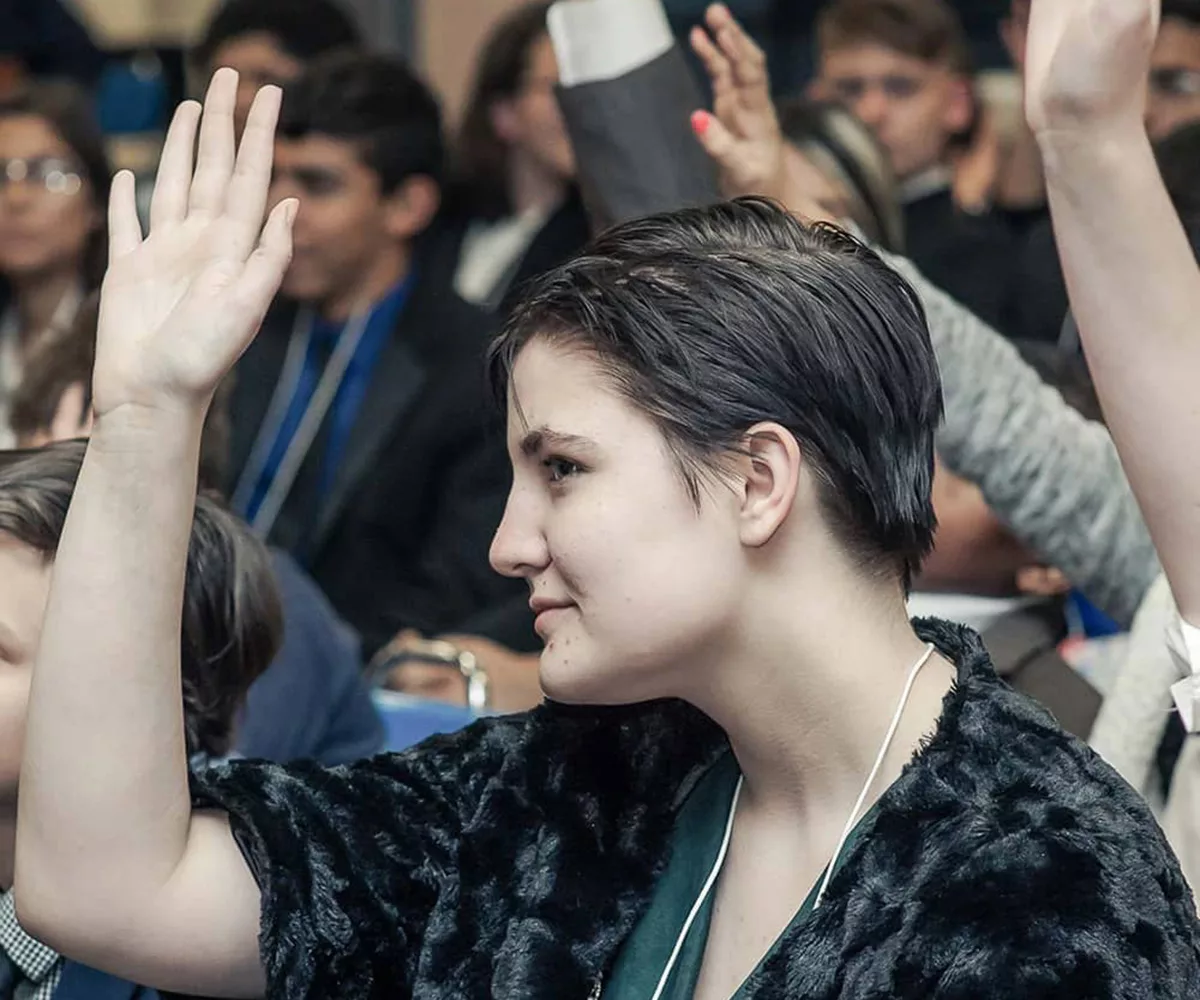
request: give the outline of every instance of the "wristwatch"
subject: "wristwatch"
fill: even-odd
[[[464,679],[466,686],[467,705],[473,712],[480,713],[490,708],[490,682],[487,672],[480,664],[474,653],[461,649],[448,640],[408,640],[388,644],[372,661],[369,673],[383,685],[393,668],[409,661],[432,663],[456,668]]]

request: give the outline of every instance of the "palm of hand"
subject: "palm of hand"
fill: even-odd
[[[94,394],[99,413],[123,401],[135,385],[188,394],[202,392],[214,379],[214,371],[226,368],[236,358],[227,358],[231,338],[219,303],[236,278],[235,268],[215,257],[198,225],[188,222],[171,234],[153,235],[136,250],[114,262],[106,275],[102,292]]]
[[[721,166],[724,187],[731,194],[768,193],[782,168],[782,137],[773,107],[768,103],[756,111],[745,106],[739,94],[719,96],[714,102],[714,112],[721,121],[727,123],[735,143],[734,153]]]
[[[232,110],[237,75],[222,70],[215,76],[206,102],[195,175],[191,173],[192,149],[198,115],[195,105],[182,105],[167,135],[151,211],[151,235],[143,241],[134,206],[132,179],[126,174],[115,179],[110,210],[110,265],[102,287],[93,400],[98,417],[122,405],[202,405],[253,337],[290,258],[290,226],[295,203],[278,205],[264,229],[262,222],[270,176],[274,126],[278,111],[278,91],[264,91],[253,110],[234,168]]]
[[[1120,120],[1140,121],[1143,113],[1149,56],[1158,28],[1160,0],[1032,0],[1025,60],[1026,115],[1034,132],[1068,129],[1081,124]]]

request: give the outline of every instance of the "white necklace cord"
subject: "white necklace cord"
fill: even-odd
[[[743,777],[739,775],[729,812],[721,846],[714,864],[700,893],[696,899],[676,941],[651,1000],[660,1000],[692,926],[712,889],[721,871],[729,848],[737,805],[743,782]]]
[[[893,741],[916,679],[920,671],[933,654],[935,646],[928,644],[910,670],[896,710],[872,768],[855,804],[827,868],[814,904],[814,910],[820,906],[829,883],[834,873],[836,862],[842,851]],[[712,868],[683,925],[651,1000],[660,1000],[672,973],[691,928],[710,893],[723,867],[730,844],[737,806],[743,783],[743,776],[739,775],[730,806],[721,846]]]
[[[934,652],[934,644],[928,644],[923,653],[911,669],[891,723],[866,782],[847,821],[832,857],[828,865],[814,904],[814,910],[820,907],[829,884],[834,874],[836,863],[852,831],[870,790],[876,779],[895,736],[905,708],[918,674]]]

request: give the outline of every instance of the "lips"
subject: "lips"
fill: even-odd
[[[544,639],[548,638],[558,622],[576,606],[572,602],[541,598],[533,598],[529,603],[536,616],[534,623],[535,632]]]

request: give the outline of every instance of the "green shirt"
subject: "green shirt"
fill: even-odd
[[[740,771],[733,753],[726,754],[700,779],[683,804],[676,819],[669,863],[656,885],[650,906],[620,949],[612,972],[602,991],[602,1000],[651,1000],[685,922],[710,873],[720,849]],[[702,966],[715,895],[711,891],[692,924],[661,1000],[691,1000]],[[788,931],[800,924],[813,912],[824,871],[789,924]],[[848,855],[864,824],[861,819],[842,848],[841,857]],[[779,947],[778,939],[763,961]],[[732,1000],[743,996],[740,988]]]

